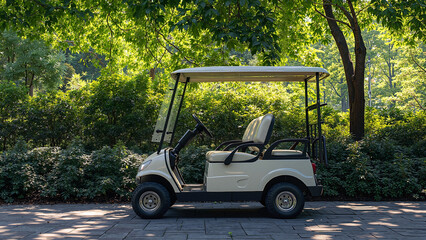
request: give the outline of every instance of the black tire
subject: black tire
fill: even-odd
[[[152,182],[144,182],[137,187],[134,191],[132,197],[132,205],[133,209],[138,216],[145,219],[149,219],[158,218],[162,217],[171,205],[171,200],[170,195],[167,189],[162,185],[158,183]]]
[[[304,196],[302,192],[298,187],[293,184],[289,183],[278,183],[273,186],[267,193],[265,200],[265,205],[269,213],[273,216],[277,218],[294,218],[298,216],[303,210],[305,201]]]

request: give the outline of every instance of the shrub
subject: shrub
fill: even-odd
[[[73,200],[97,199],[104,200],[130,200],[131,193],[135,187],[135,176],[139,165],[146,156],[135,154],[129,151],[121,144],[113,148],[107,147],[87,155],[80,141],[75,141],[67,149],[61,149],[57,147],[46,147],[29,150],[24,141],[19,141],[12,150],[4,152],[0,157],[0,197],[3,201],[10,202],[21,200],[31,201],[40,199]]]
[[[90,159],[91,160],[85,171],[87,185],[87,192],[85,197],[92,199],[96,197],[115,196],[125,199],[129,199],[131,196],[131,192],[136,186],[135,178],[138,167],[143,160],[141,156],[131,153],[122,145],[118,145],[113,148],[106,146],[100,150],[92,152]]]
[[[80,142],[75,141],[66,149],[62,150],[51,173],[48,176],[48,180],[51,184],[50,188],[45,190],[48,192],[43,194],[44,195],[55,197],[66,200],[69,199],[77,199],[86,197],[87,194],[85,190],[86,180],[85,170],[90,163],[90,155],[85,154],[85,152]]]
[[[98,81],[94,82],[90,85],[90,94],[84,110],[85,137],[90,145],[95,149],[99,149],[105,145],[112,146],[116,144],[120,141],[124,142],[127,146],[139,145],[143,141],[153,132],[154,120],[157,116],[156,111],[153,107],[148,92],[149,77],[144,75],[132,77],[116,74],[106,77],[104,77]]]
[[[24,122],[25,110],[26,110],[28,101],[27,90],[24,86],[18,86],[14,83],[6,81],[0,81],[0,149],[5,150],[11,146],[13,146],[21,131]]]
[[[10,151],[3,153],[0,159],[1,168],[0,177],[0,196],[4,201],[10,202],[17,198],[20,199],[32,194],[32,192],[37,188],[34,186],[36,183],[36,175],[33,167],[31,163],[28,159],[27,150],[28,152],[27,145],[22,141],[18,141],[14,148]]]
[[[204,145],[200,146],[192,145],[182,150],[179,156],[179,161],[178,166],[181,171],[183,177],[187,183],[203,183],[203,179],[205,167],[206,160],[205,153],[213,149],[210,149]]]
[[[37,97],[30,100],[26,119],[24,137],[32,142],[36,146],[59,146],[64,147],[70,143],[75,137],[81,135],[81,131],[83,127],[79,119],[80,114],[78,108],[68,96],[61,92],[49,92],[38,95]]]
[[[426,186],[425,176],[426,166],[426,158],[406,158],[399,152],[392,148],[393,143],[386,139],[378,140],[367,139],[366,141],[347,143],[347,148],[343,150],[342,145],[333,143],[327,146],[339,146],[341,153],[334,156],[335,152],[329,149],[329,153],[333,153],[329,158],[329,166],[319,165],[318,170],[318,176],[321,180],[324,186],[324,196],[329,197],[337,197],[341,199],[377,200],[386,199],[424,199],[422,192]]]

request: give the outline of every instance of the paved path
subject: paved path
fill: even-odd
[[[264,207],[258,203],[251,202],[247,203],[188,203],[175,205],[168,211],[163,219],[151,220],[143,220],[135,215],[129,204],[70,204],[48,205],[0,205],[0,239],[62,239],[66,238],[79,239],[171,239],[175,240],[186,239],[281,239],[419,239],[426,240],[426,202],[307,202],[303,213],[296,219],[289,219],[285,220],[269,218]]]

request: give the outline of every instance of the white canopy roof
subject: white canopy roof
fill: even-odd
[[[306,78],[309,81],[315,81],[316,73],[319,73],[320,80],[329,76],[329,73],[325,69],[317,67],[291,66],[274,67],[272,66],[220,66],[216,67],[204,67],[180,69],[175,71],[171,74],[175,80],[180,73],[179,81],[185,82],[188,77],[190,82],[211,82],[234,81],[245,81],[243,82],[260,81],[264,82],[271,81],[305,81]]]

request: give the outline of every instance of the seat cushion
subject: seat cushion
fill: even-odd
[[[206,153],[206,157],[207,161],[212,162],[224,162],[226,158],[230,155],[232,151],[210,151]],[[249,160],[255,158],[256,156],[254,155],[242,152],[236,152],[233,157],[232,162],[239,162]]]
[[[243,142],[252,142],[262,144],[266,144],[269,140],[274,123],[274,116],[271,114],[267,114],[264,116],[262,116],[252,120],[246,129],[242,139]],[[256,147],[252,146],[247,148],[251,151],[257,152],[260,150]]]
[[[266,144],[268,141],[268,134],[272,129],[274,122],[274,116],[271,114],[267,114],[267,115],[259,117],[251,121],[246,130],[243,136],[242,141],[246,142],[247,141],[254,141],[252,142],[257,143]]]
[[[272,155],[275,156],[280,156],[297,155],[301,155],[302,153],[302,151],[296,150],[280,149],[276,149],[278,150],[272,150]]]

